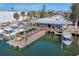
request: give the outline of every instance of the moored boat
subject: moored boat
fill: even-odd
[[[69,32],[63,32],[62,35],[62,39],[61,40],[64,45],[68,46],[72,43],[73,39],[72,38],[72,34]]]

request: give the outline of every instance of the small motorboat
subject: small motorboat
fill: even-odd
[[[3,34],[4,30],[3,28],[0,28],[0,34]]]
[[[64,45],[68,46],[72,43],[73,39],[72,38],[72,34],[69,32],[64,32],[63,31],[61,40]]]
[[[0,28],[0,40],[3,40],[4,39],[3,36],[4,29],[2,28]]]

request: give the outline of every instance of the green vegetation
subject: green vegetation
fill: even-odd
[[[23,16],[23,21],[24,19],[24,18],[26,15],[24,11],[22,12],[21,13],[22,18]]]
[[[46,17],[46,13],[42,11],[39,12],[40,18],[42,18]]]
[[[79,54],[79,46],[77,42],[78,42],[79,37],[76,38],[78,39],[73,40],[72,44],[68,47],[63,49],[66,51],[67,55],[75,55]]]
[[[72,55],[76,55],[79,54],[79,46],[77,44],[77,40],[74,40],[70,46],[66,47],[63,48],[64,54],[65,55],[70,55],[68,56]],[[47,34],[41,37],[42,40],[53,43],[61,45],[61,42],[59,42],[59,36],[54,35],[56,36],[54,36],[51,32],[50,34]]]
[[[29,18],[28,22],[29,21],[31,21],[32,17],[32,15],[29,11],[27,14],[27,15]]]
[[[52,16],[54,14],[54,10],[50,10],[46,13],[48,13],[48,16]]]
[[[75,23],[78,19],[79,17],[79,3],[76,3],[72,5],[71,9],[72,11],[70,15],[71,21],[72,19]]]
[[[13,16],[18,22],[19,19],[19,14],[18,13],[14,13]]]
[[[43,40],[53,43],[60,44],[59,39],[59,37],[55,35],[54,36],[51,32],[50,34],[47,34],[41,37]]]

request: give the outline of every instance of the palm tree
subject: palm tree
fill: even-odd
[[[11,10],[13,11],[14,9],[12,6]]]
[[[71,19],[73,19],[75,23],[75,31],[77,27],[78,28],[79,16],[79,3],[74,3],[76,4],[73,4],[71,8],[72,12],[70,16],[71,16]],[[75,35],[75,40],[76,38],[76,33]],[[78,41],[77,39],[76,42]],[[76,44],[77,46],[77,43]],[[74,46],[75,48],[75,45]]]
[[[52,16],[54,11],[55,10],[51,10],[49,9],[47,13],[48,13],[49,16]]]
[[[40,11],[39,10],[39,14],[40,18],[42,18],[46,17],[46,12]]]
[[[29,21],[31,21],[32,17],[32,15],[29,11],[27,14],[27,15],[29,18],[28,22]]]
[[[21,13],[22,18],[23,16],[23,21],[25,16],[26,16],[24,11],[22,12]]]
[[[18,22],[19,19],[19,14],[18,13],[14,13],[13,16]]]
[[[79,18],[78,20],[79,12],[79,3],[75,3],[77,4],[73,4],[71,8],[72,12],[70,16],[71,20],[72,18],[75,23],[75,25],[76,27],[78,22]]]

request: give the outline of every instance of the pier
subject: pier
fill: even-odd
[[[66,28],[62,31],[67,31],[73,34],[78,35],[79,35],[79,27],[75,28],[75,26],[70,26]]]
[[[7,41],[7,43],[14,47],[17,47],[22,48],[29,44],[33,42],[42,36],[46,34],[44,33],[47,31],[43,30],[39,30],[41,31],[38,31],[32,35],[31,36],[27,36],[27,39],[23,39],[20,41],[18,41],[15,39]]]

